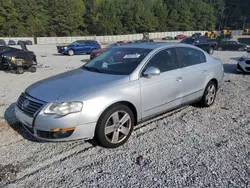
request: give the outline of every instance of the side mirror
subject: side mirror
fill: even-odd
[[[151,67],[149,67],[143,72],[143,76],[147,77],[156,76],[160,75],[161,72],[160,71],[158,68],[150,66]]]

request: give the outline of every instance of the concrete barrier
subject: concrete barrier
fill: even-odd
[[[66,44],[71,43],[77,40],[95,40],[102,44],[106,44],[115,42],[120,41],[125,41],[138,40],[142,39],[143,35],[144,34],[131,34],[127,35],[122,35],[102,36],[82,36],[62,37],[38,37],[37,40],[37,44],[49,44],[53,45],[58,44]],[[187,36],[190,36],[195,33],[200,33],[204,35],[206,31],[176,31],[172,32],[161,32],[149,33],[151,39],[160,39],[164,37],[169,36],[174,37],[180,34],[183,34]],[[12,38],[6,37],[8,38],[3,38],[7,43],[9,39],[16,41],[21,40],[31,40],[34,44],[34,38],[30,37],[14,37],[16,38],[10,37]],[[235,40],[243,35],[242,34],[243,30],[233,30],[232,32]],[[218,35],[220,35],[220,31],[216,31]],[[244,37],[250,37],[250,36],[243,36]]]
[[[17,44],[18,40],[22,40],[23,41],[28,40],[32,41],[33,45],[34,43],[34,38],[32,37],[0,37],[0,39],[3,39],[7,44],[9,40],[14,40]]]

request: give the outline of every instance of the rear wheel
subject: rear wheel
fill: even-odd
[[[200,105],[204,107],[208,107],[212,105],[214,102],[216,97],[217,87],[215,82],[214,81],[210,81],[207,85],[204,92],[203,96],[200,102]]]
[[[224,48],[220,47],[219,46],[218,51],[223,51],[223,49]]]
[[[23,74],[24,72],[24,68],[23,67],[19,67],[16,69],[16,73],[19,74]]]
[[[30,70],[30,72],[35,73],[37,71],[36,67],[31,67]]]
[[[244,51],[244,49],[245,48],[241,47],[237,50],[242,51]]]
[[[208,50],[208,52],[211,56],[214,52],[214,49],[210,47]]]
[[[124,144],[129,138],[133,130],[133,129],[135,122],[134,116],[132,110],[128,107],[122,104],[118,104],[114,106],[113,106],[104,112],[101,116],[97,123],[95,134],[95,136],[100,145],[107,148],[115,148],[120,146]]]

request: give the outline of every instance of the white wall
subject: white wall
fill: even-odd
[[[65,37],[38,37],[37,40],[37,44],[60,44],[69,43],[73,42],[77,40],[96,40],[100,43],[104,44],[106,43],[110,43],[120,41],[140,40],[143,36],[143,34],[131,34],[129,35],[123,35],[103,36],[93,36]],[[190,36],[195,33],[202,33],[202,35],[204,35],[206,31],[187,31],[183,32],[181,31],[177,31],[175,32],[162,32],[150,33],[150,38],[153,39],[160,39],[166,36],[170,36],[174,37],[179,34],[183,34],[189,36]],[[19,37],[15,38],[3,38],[6,42],[10,39],[15,41],[22,40],[31,40],[34,44],[34,39],[31,37]],[[242,35],[243,30],[233,30],[233,35],[238,36]],[[217,30],[218,35],[220,34],[219,30],[218,32]]]
[[[5,41],[7,44],[9,40],[14,40],[16,42],[19,40],[23,40],[23,41],[27,40],[31,40],[33,43],[34,45],[34,38],[32,37],[0,37],[0,39],[6,40]]]

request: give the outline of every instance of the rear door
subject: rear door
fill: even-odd
[[[178,54],[179,58],[182,68],[182,72],[181,74],[183,79],[182,94],[183,94],[181,103],[186,103],[195,100],[201,96],[202,96],[206,79],[207,73],[206,67],[205,62],[206,64],[206,58],[204,54],[201,50],[196,49],[187,47],[179,47],[178,50]]]
[[[181,70],[177,60],[176,48],[169,48],[160,51],[154,55],[148,62],[143,69],[142,73],[149,67],[154,67],[158,68],[161,72],[161,74],[157,76],[148,77],[144,77],[142,74],[140,78],[142,110],[142,117],[144,118],[164,111],[180,105],[180,100],[182,84],[181,75]]]

